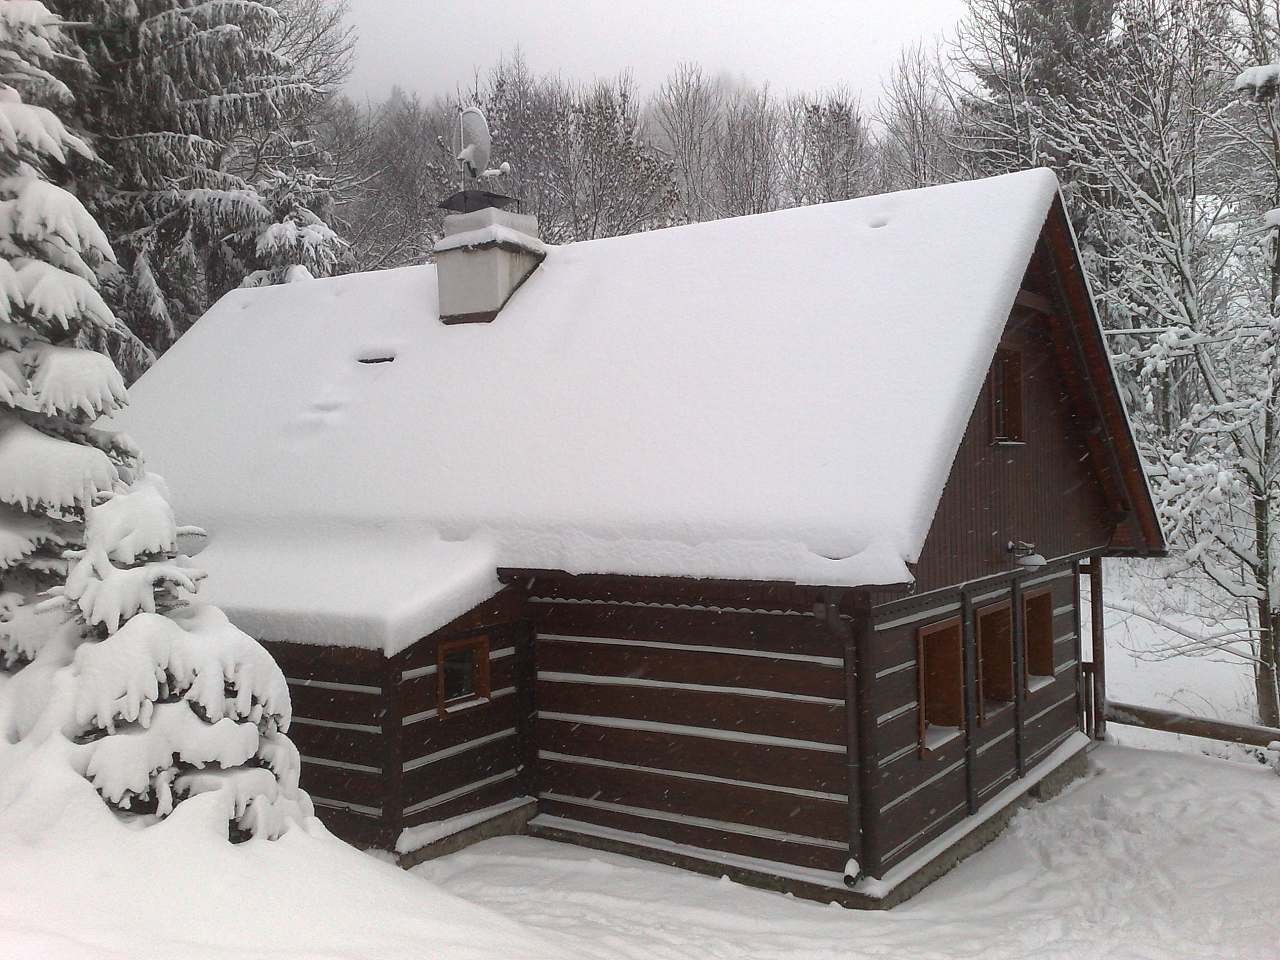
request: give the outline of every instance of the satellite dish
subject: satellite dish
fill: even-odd
[[[478,106],[470,106],[460,112],[460,151],[456,158],[462,173],[474,179],[484,175],[488,169],[491,147],[491,136],[485,116]]]

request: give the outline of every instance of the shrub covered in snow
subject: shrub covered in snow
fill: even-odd
[[[69,760],[115,810],[133,816],[164,817],[183,798],[216,790],[228,791],[232,838],[251,835],[278,836],[289,820],[311,816],[310,800],[298,788],[299,755],[286,736],[291,708],[283,675],[265,650],[214,608],[191,601],[203,575],[177,555],[178,528],[161,480],[145,473],[132,443],[95,423],[126,404],[125,385],[110,358],[82,346],[120,329],[96,288],[93,265],[113,259],[107,239],[77,199],[43,177],[72,152],[89,155],[89,148],[48,109],[25,101],[23,91],[0,82],[0,666],[10,669],[29,664],[14,681],[27,708],[9,719],[9,739],[66,739]],[[0,3],[0,75],[36,90],[53,84],[38,62],[56,48],[58,21],[39,2]]]

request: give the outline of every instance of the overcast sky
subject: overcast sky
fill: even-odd
[[[351,0],[351,18],[361,38],[350,93],[357,98],[381,99],[395,84],[428,96],[449,91],[518,46],[535,72],[560,72],[568,78],[587,79],[630,69],[644,93],[653,90],[679,61],[695,60],[711,73],[723,72],[769,83],[780,91],[824,89],[845,82],[871,102],[900,47],[922,37],[929,41],[950,29],[961,13],[963,0],[607,0],[474,0]]]

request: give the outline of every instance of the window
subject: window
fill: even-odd
[[[959,732],[963,725],[963,655],[961,625],[958,617],[947,621],[920,628],[918,635],[918,652],[917,656],[920,747],[922,751],[937,748]]]
[[[453,706],[489,697],[489,646],[487,636],[440,642],[437,651],[437,693],[438,713],[442,716]]]
[[[1013,653],[1013,636],[1011,606],[1007,601],[976,610],[975,618],[979,661],[979,722],[984,721],[989,715],[1015,699]]]
[[[1022,442],[1023,437],[1022,370],[1021,353],[1004,348],[997,350],[990,372],[991,414],[991,442]]]
[[[1026,639],[1026,670],[1030,678],[1052,678],[1054,673],[1053,598],[1050,589],[1024,596],[1024,619]],[[1029,678],[1028,687],[1033,685]]]

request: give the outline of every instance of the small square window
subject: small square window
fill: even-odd
[[[918,670],[919,738],[921,751],[937,748],[958,734],[963,726],[963,655],[961,625],[958,619],[953,619],[921,628],[918,632]]]
[[[1026,640],[1026,672],[1031,677],[1054,677],[1053,597],[1050,590],[1024,596],[1024,617]]]
[[[438,711],[443,716],[450,706],[489,697],[489,644],[486,636],[441,642],[437,650],[437,689]]]
[[[1014,350],[1001,348],[997,351],[990,371],[989,384],[991,399],[991,438],[993,443],[1006,442],[1019,442],[1024,441],[1022,389],[1022,369],[1021,354]]]

